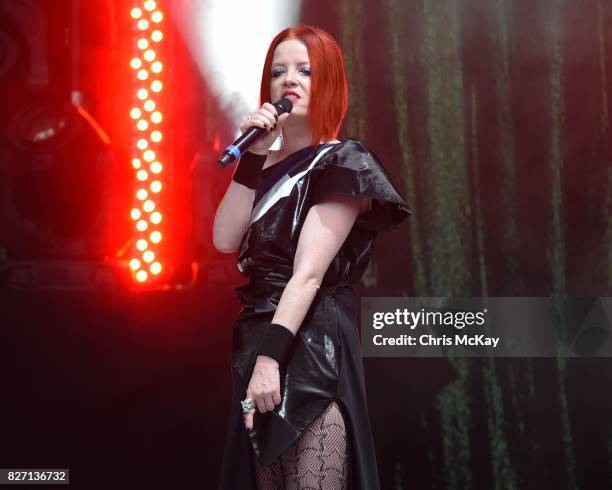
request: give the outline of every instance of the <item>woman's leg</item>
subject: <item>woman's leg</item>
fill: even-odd
[[[337,403],[333,401],[328,407],[304,432],[298,441],[284,452],[280,457],[286,490],[343,490],[348,488],[349,464],[350,455],[347,439],[347,433],[342,414]]]
[[[275,462],[268,466],[257,468],[255,469],[256,479],[256,485],[258,490],[284,490],[282,469],[278,458]]]

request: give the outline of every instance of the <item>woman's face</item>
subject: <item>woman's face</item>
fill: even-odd
[[[270,89],[271,101],[275,102],[284,96],[288,97],[293,103],[292,117],[306,115],[308,110],[311,82],[311,73],[310,62],[306,46],[300,41],[296,39],[291,39],[281,42],[274,51],[271,69],[271,85]]]

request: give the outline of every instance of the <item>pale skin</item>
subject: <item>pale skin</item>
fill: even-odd
[[[299,236],[291,277],[284,289],[272,321],[287,328],[295,335],[299,329],[320,287],[327,269],[345,241],[359,214],[368,208],[369,200],[338,194],[332,194],[310,208]],[[312,139],[307,123],[307,114],[310,95],[310,66],[307,48],[300,40],[290,39],[278,44],[273,56],[271,86],[271,98],[274,102],[291,91],[289,97],[294,105],[292,112],[278,117],[273,105],[266,103],[240,125],[242,132],[253,126],[269,128],[269,134],[259,139],[249,151],[267,156],[264,168],[275,164],[301,148],[311,145]],[[232,180],[217,210],[213,227],[213,241],[216,248],[222,252],[231,253],[237,250],[248,225],[256,191]],[[257,409],[262,413],[273,410],[281,401],[279,364],[268,356],[258,355],[248,387],[246,396],[255,400]],[[268,150],[282,129],[284,148],[275,152]],[[252,430],[254,409],[244,416],[245,427]],[[339,141],[331,140],[323,143]]]

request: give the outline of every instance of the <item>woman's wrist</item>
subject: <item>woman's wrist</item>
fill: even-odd
[[[280,364],[283,364],[286,359],[293,344],[295,336],[288,328],[279,324],[271,323],[266,330],[261,339],[257,353],[258,358],[261,356],[269,357],[275,360]]]
[[[267,154],[261,155],[246,151],[240,158],[231,179],[251,189],[256,189],[259,185],[264,164],[267,158]]]

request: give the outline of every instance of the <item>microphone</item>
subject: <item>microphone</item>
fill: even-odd
[[[219,166],[223,168],[241,157],[242,154],[263,134],[268,132],[267,129],[258,127],[251,127],[246,131],[232,144],[227,147],[218,160]],[[285,113],[291,112],[293,108],[292,102],[288,98],[284,97],[272,104],[276,109],[279,116]]]

